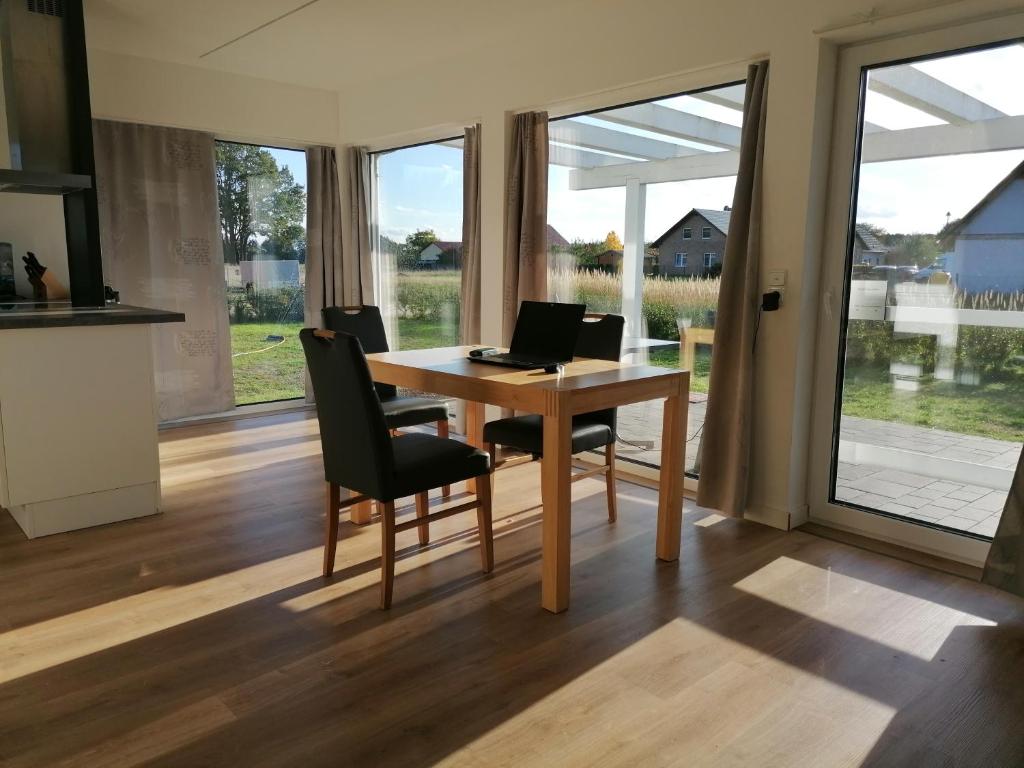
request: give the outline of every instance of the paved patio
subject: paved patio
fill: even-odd
[[[1009,489],[1009,475],[1016,465],[1021,449],[1020,444],[916,426],[846,416],[842,419],[841,446],[858,445],[869,450],[881,449],[876,460],[839,460],[836,495],[838,500],[985,536],[994,534]],[[657,466],[660,460],[662,407],[660,402],[649,402],[619,408],[619,457]],[[692,472],[706,412],[706,395],[691,392],[687,437],[688,441],[686,469]],[[955,462],[962,472],[966,464],[1005,471],[992,473],[980,469],[970,481],[950,479],[950,472],[941,470]],[[886,457],[886,451],[899,453],[916,471],[895,468]],[[917,465],[926,461],[932,469],[922,470]]]

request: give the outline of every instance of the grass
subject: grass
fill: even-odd
[[[887,367],[866,365],[847,370],[843,399],[843,413],[847,415],[914,425],[1021,443],[1024,436],[1024,370],[1010,370],[996,374],[987,374],[980,386],[966,386],[927,380],[917,392],[896,391],[890,384]],[[236,405],[304,397],[303,355],[298,339],[301,322],[232,324],[231,329]],[[417,349],[458,344],[458,330],[453,318],[427,319],[401,316],[398,320],[399,346],[403,349]],[[699,346],[691,388],[697,392],[707,392],[710,369],[710,348]],[[652,365],[679,368],[679,349],[651,351],[649,359]],[[421,283],[452,281],[451,273],[417,275]],[[603,288],[616,277],[598,274],[587,280],[590,288]],[[265,340],[271,334],[283,335],[286,341],[276,345]],[[675,286],[660,285],[653,287],[654,292],[678,290]],[[704,291],[712,287],[695,285],[688,290]],[[701,295],[696,303],[703,304],[709,297]]]
[[[287,323],[248,323],[231,325],[232,361],[234,376],[235,404],[240,405],[304,397],[304,357],[298,336],[299,331],[304,325],[300,322]],[[265,339],[271,334],[285,336],[284,343],[277,343]]]
[[[979,386],[966,386],[948,382],[928,381],[916,392],[897,391],[891,386],[887,369],[879,367],[864,367],[847,371],[843,395],[843,415],[901,423],[1014,442],[1024,442],[1024,373],[1012,370],[985,380]]]

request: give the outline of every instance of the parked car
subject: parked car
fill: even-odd
[[[944,263],[936,262],[928,266],[919,270],[914,277],[914,281],[920,283],[934,282],[938,281],[949,282],[951,278],[950,274],[945,268]]]
[[[914,279],[919,268],[913,266],[878,265],[871,268],[867,275],[867,279],[885,279],[890,285],[899,282],[906,282]]]

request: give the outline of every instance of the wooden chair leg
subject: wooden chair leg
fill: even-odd
[[[615,446],[614,443],[605,447],[606,483],[608,514],[609,523],[616,523],[617,515],[616,481],[615,470]]]
[[[328,578],[332,575],[334,567],[338,535],[340,506],[340,485],[333,483],[327,483],[325,516],[326,520],[325,533],[325,542],[323,566],[323,575]]]
[[[493,544],[491,475],[483,475],[477,478],[477,494],[480,505],[477,510],[479,535],[481,551],[482,572],[487,573],[492,572],[494,559]]]
[[[437,421],[437,433],[440,438],[449,438],[449,424],[447,419]],[[443,498],[449,498],[451,495],[451,485],[443,485],[441,491]],[[422,538],[421,539],[421,543],[427,543]]]
[[[428,492],[423,492],[415,495],[416,513],[417,518],[425,518],[428,514]],[[420,546],[429,544],[429,524],[425,523],[417,528]]]
[[[393,590],[395,562],[395,509],[393,501],[380,503],[381,515],[382,553],[381,609],[386,610],[391,606]]]

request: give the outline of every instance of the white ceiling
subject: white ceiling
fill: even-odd
[[[588,0],[518,0],[512,3],[483,0],[435,0],[412,2],[402,0],[125,0],[86,0],[89,47],[127,54],[250,75],[283,82],[340,90],[348,83],[371,74],[383,80],[412,72],[427,64],[460,56],[470,51],[512,46],[525,36],[535,45],[537,38],[550,34]]]

